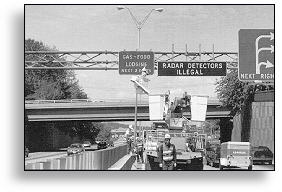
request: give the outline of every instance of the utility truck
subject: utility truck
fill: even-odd
[[[175,145],[176,149],[177,156],[176,165],[177,163],[176,169],[185,170],[203,170],[203,155],[202,151],[205,149],[206,143],[206,134],[186,133],[179,132],[172,130],[170,130],[168,125],[164,121],[163,123],[155,122],[152,129],[145,131],[145,143],[144,148],[145,146],[146,160],[146,166],[145,166],[147,170],[160,170],[159,164],[160,162],[158,156],[158,148],[164,141],[164,137],[166,133],[170,134],[171,138],[171,143]]]

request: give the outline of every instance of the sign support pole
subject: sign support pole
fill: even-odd
[[[138,95],[137,91],[139,90],[137,90],[138,88],[136,85],[136,93],[135,108],[135,120],[134,135],[134,147],[136,144],[136,139],[137,133],[136,135],[137,127],[137,109]]]
[[[140,51],[141,37],[140,39],[141,27],[138,27],[138,51]]]

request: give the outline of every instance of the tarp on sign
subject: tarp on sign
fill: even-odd
[[[149,108],[150,120],[163,120],[164,116],[165,100],[164,95],[149,95]]]
[[[207,106],[208,96],[191,96],[190,105],[191,103],[191,120],[194,121],[205,121],[206,117]]]

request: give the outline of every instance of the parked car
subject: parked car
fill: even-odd
[[[29,155],[29,150],[25,145],[25,157],[28,157]]]
[[[68,148],[67,151],[67,155],[76,154],[81,153],[85,151],[85,149],[83,145],[84,144],[77,143],[73,143],[75,144],[71,144]]]
[[[213,167],[215,166],[219,166],[220,160],[220,144],[214,144],[210,145],[207,149],[206,147],[206,157],[207,165],[209,165]]]
[[[253,147],[252,149],[253,163],[263,163],[261,164],[267,163],[271,165],[272,163],[273,158],[273,154],[271,150],[268,147],[264,146],[260,146],[256,147]]]
[[[106,141],[99,141],[97,145],[97,149],[99,150],[101,149],[105,149],[109,146],[108,145]]]
[[[87,140],[83,142],[83,146],[86,147],[91,147],[91,142]]]

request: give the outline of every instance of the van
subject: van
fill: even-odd
[[[247,170],[252,170],[252,163],[251,150],[251,146],[249,142],[226,142],[221,144],[220,155],[220,164],[219,166],[220,170],[223,170],[223,168],[234,167],[238,167],[242,168],[243,167],[249,169]]]

